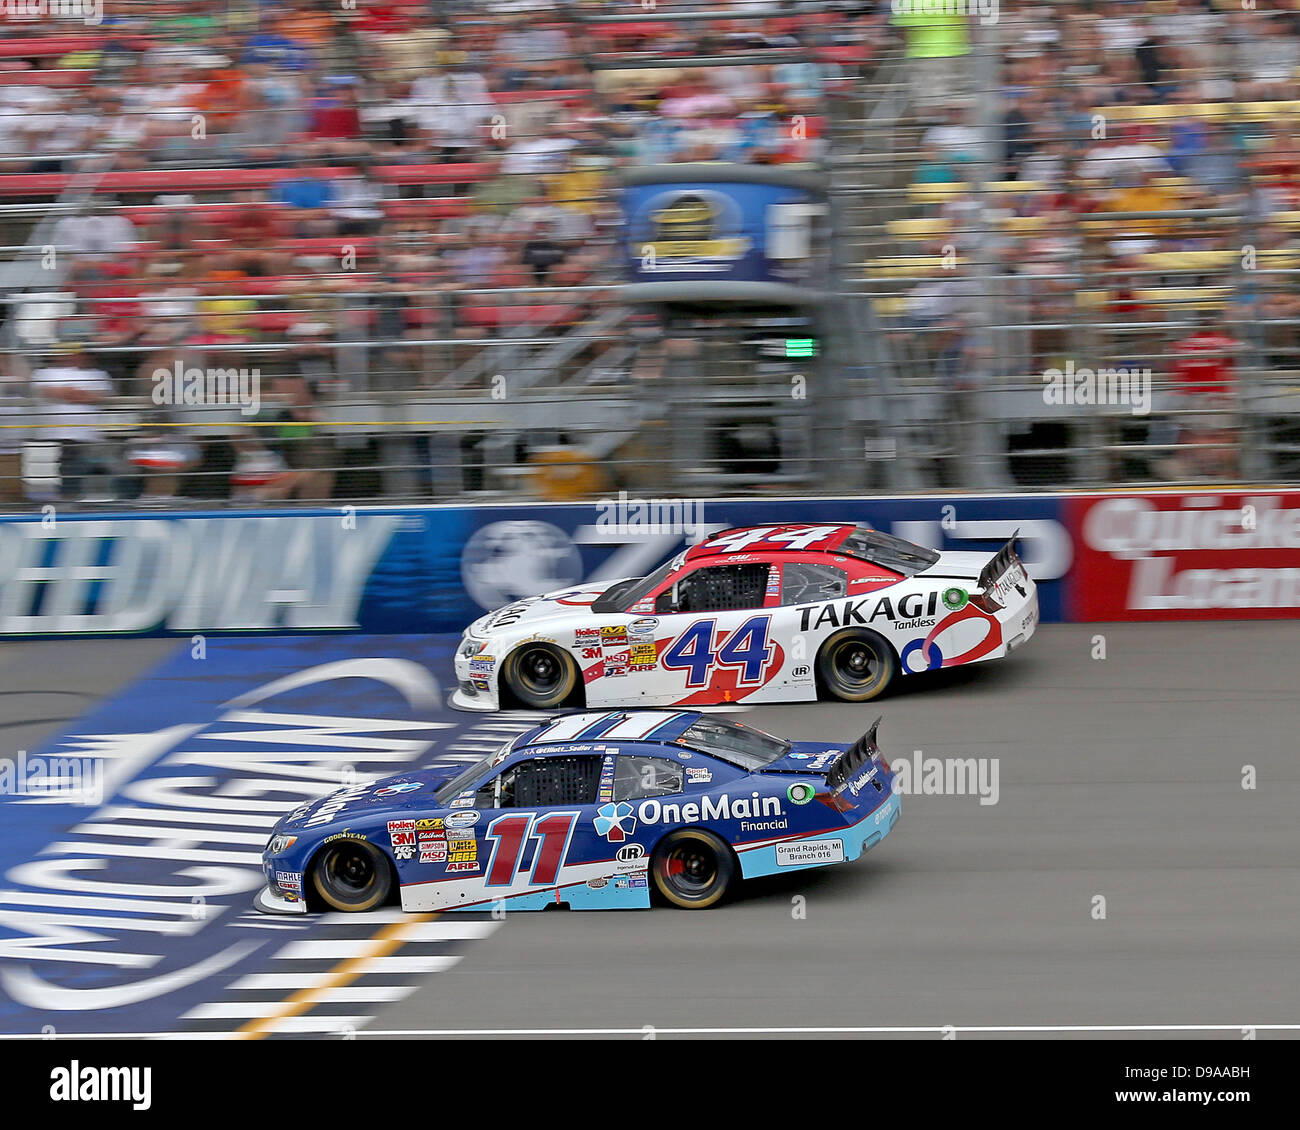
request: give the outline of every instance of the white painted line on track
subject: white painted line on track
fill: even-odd
[[[1290,1024],[1186,1024],[1102,1025],[916,1026],[732,1027],[674,1027],[647,1025],[624,1028],[406,1029],[359,1031],[355,1035],[382,1038],[409,1037],[467,1037],[518,1036],[556,1037],[625,1035],[641,1037],[652,1029],[656,1035],[867,1035],[964,1033],[979,1034],[1140,1033],[1209,1032],[1300,1032],[1300,1023]],[[238,1033],[165,1032],[82,1033],[0,1033],[0,1040],[137,1039],[219,1039],[236,1037]],[[368,1017],[297,1017],[283,1019],[316,1023],[320,1027],[302,1030],[335,1031],[365,1023]]]

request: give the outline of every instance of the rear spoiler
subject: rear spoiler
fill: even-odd
[[[983,569],[980,574],[977,583],[978,587],[983,590],[988,590],[1008,568],[1016,556],[1016,544],[1019,534],[1018,528],[1009,540],[995,555]]]
[[[832,790],[842,787],[859,768],[874,758],[879,752],[877,741],[877,733],[882,717],[878,717],[865,734],[839,756],[832,764],[826,774],[827,781]]]

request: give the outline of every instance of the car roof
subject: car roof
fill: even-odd
[[[768,554],[776,552],[834,552],[859,525],[854,523],[836,522],[817,523],[805,522],[734,528],[716,532],[687,551],[685,561],[695,565],[708,558],[721,558],[750,553]],[[794,549],[787,539],[818,530],[821,535],[804,546]],[[765,538],[745,545],[742,535],[764,530]],[[726,539],[726,544],[718,544],[722,539]]]
[[[521,735],[511,746],[514,753],[530,747],[540,752],[547,746],[565,746],[567,751],[580,752],[572,747],[597,743],[602,746],[610,742],[646,744],[668,744],[681,737],[702,715],[699,711],[626,709],[622,710],[585,711],[557,716]]]

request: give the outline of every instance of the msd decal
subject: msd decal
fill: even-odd
[[[1234,491],[1112,496],[1066,500],[1076,540],[1077,562],[1070,588],[1070,612],[1077,621],[1290,618],[1300,615],[1300,492]]]

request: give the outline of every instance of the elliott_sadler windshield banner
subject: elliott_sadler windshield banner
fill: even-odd
[[[789,522],[859,522],[938,549],[995,552],[1013,535],[1038,591],[1044,621],[1294,616],[1300,603],[1300,492],[1098,494],[741,500],[614,498],[581,505],[387,507],[171,514],[51,514],[0,518],[0,636],[187,635],[198,632],[281,634],[360,631],[374,634],[458,632],[484,612],[544,592],[644,575],[688,545],[724,528]]]

